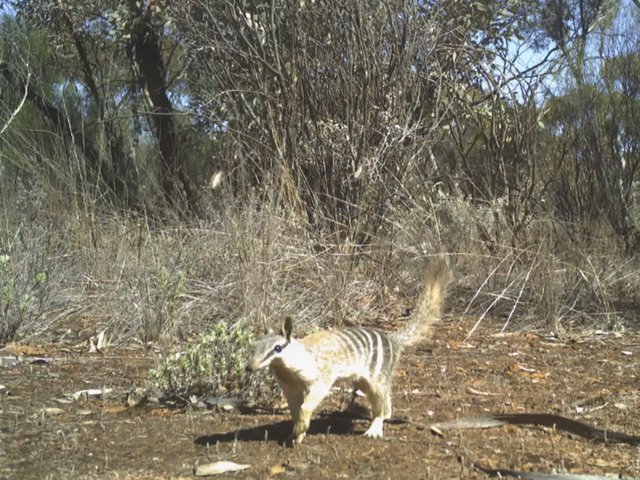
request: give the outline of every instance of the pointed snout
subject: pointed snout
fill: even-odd
[[[245,368],[245,372],[250,373],[252,373],[259,369],[260,366],[260,362],[254,358],[250,360],[247,364]]]

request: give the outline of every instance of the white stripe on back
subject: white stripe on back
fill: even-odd
[[[376,341],[375,347],[377,352],[376,364],[373,370],[373,379],[377,378],[381,371],[386,352],[385,352],[383,348],[381,334],[375,330],[371,330],[373,336],[374,334]]]

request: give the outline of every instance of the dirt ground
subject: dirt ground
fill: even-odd
[[[487,468],[559,473],[605,474],[619,478],[640,477],[640,446],[592,441],[548,427],[510,426],[489,429],[446,432],[443,437],[435,435],[424,425],[471,415],[493,413],[543,412],[559,414],[605,429],[640,435],[640,334],[587,334],[571,339],[550,339],[530,333],[495,335],[496,327],[488,325],[466,342],[465,335],[473,323],[444,322],[429,343],[409,350],[400,363],[394,389],[394,416],[410,418],[414,423],[386,424],[384,440],[361,437],[368,423],[339,413],[344,409],[344,396],[335,394],[320,406],[306,441],[293,449],[282,445],[290,429],[287,413],[170,409],[158,406],[128,407],[125,399],[132,388],[144,386],[153,357],[144,350],[122,350],[103,353],[81,353],[58,346],[10,346],[0,353],[0,479],[48,479],[77,478],[136,479],[192,477],[194,466],[224,460],[250,465],[245,471],[220,475],[224,478],[408,478],[486,478],[473,464]],[[113,389],[107,394],[69,399],[68,394],[94,388]],[[25,354],[19,361],[11,355]]]

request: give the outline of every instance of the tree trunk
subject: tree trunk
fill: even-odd
[[[172,104],[167,92],[166,70],[160,45],[160,38],[157,27],[153,25],[150,10],[146,9],[137,2],[132,0],[129,5],[134,18],[134,26],[132,30],[132,42],[134,59],[138,72],[138,81],[145,90],[152,106],[152,118],[155,129],[153,133],[158,143],[161,165],[161,186],[164,197],[170,206],[181,208],[186,203],[187,208],[191,213],[195,212],[196,204],[195,195],[185,171],[179,155],[180,141],[176,126]]]

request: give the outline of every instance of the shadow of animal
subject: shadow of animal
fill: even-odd
[[[201,436],[195,439],[194,443],[201,446],[214,445],[217,443],[227,443],[236,441],[243,442],[268,441],[274,441],[284,445],[291,433],[292,423],[290,419],[273,423],[269,423],[224,433],[218,433]],[[309,435],[328,434],[326,433],[342,435],[353,433],[354,421],[353,416],[347,415],[343,412],[335,412],[312,420],[309,431]]]

